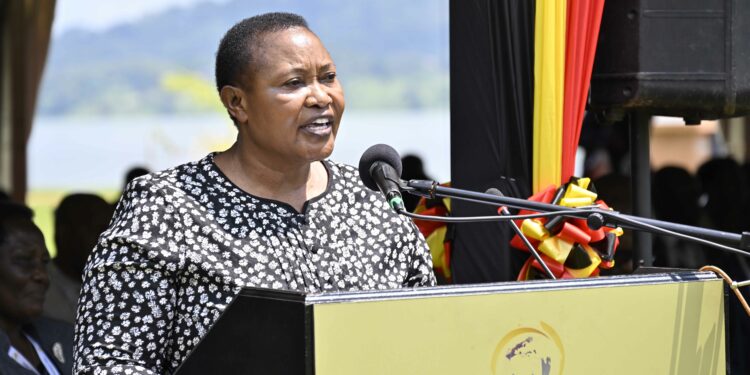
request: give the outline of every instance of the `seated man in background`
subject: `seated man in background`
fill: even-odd
[[[46,268],[49,258],[42,233],[32,220],[32,212],[28,207],[7,201],[0,202],[0,374],[7,375],[51,374],[72,374],[72,347],[73,333],[72,326],[52,319],[40,318],[45,294],[49,284]]]
[[[61,202],[55,212],[55,242],[57,249],[57,255],[47,266],[50,282],[50,287],[44,305],[44,315],[53,318],[74,324],[78,298],[80,293],[83,269],[89,254],[96,244],[99,236],[107,227],[113,212],[112,206],[101,197],[91,194],[72,194],[65,197]]]

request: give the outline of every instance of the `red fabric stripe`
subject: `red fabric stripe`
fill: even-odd
[[[604,2],[604,0],[568,0],[567,17],[565,79],[565,88],[563,112],[563,132],[561,166],[561,183],[567,182],[574,172],[576,154],[590,82]]]

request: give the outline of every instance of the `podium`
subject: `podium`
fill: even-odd
[[[253,288],[243,289],[176,372],[180,375],[208,374],[550,374],[726,374],[724,291],[723,282],[710,272],[677,272],[662,274],[621,276],[566,280],[517,282],[373,291],[309,294]]]

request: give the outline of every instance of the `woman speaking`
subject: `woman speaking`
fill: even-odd
[[[409,219],[399,216],[388,207],[382,195],[366,189],[353,167],[328,161],[344,109],[344,96],[331,56],[301,16],[285,13],[269,13],[246,19],[231,28],[221,41],[216,58],[216,82],[222,102],[238,129],[238,139],[227,151],[208,155],[204,159],[131,181],[119,204],[109,228],[103,233],[85,269],[76,325],[75,371],[80,374],[152,374],[173,372],[210,328],[243,286],[315,292],[393,288],[433,285],[435,281],[428,247]]]

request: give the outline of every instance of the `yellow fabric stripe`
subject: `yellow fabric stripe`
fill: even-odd
[[[534,93],[532,176],[533,191],[537,192],[551,184],[557,185],[561,184],[562,130],[564,79],[566,16],[567,0],[536,0],[535,29]]]

